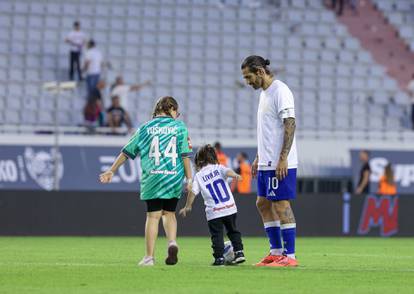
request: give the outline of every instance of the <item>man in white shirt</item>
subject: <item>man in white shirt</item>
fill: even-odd
[[[294,98],[292,93],[286,84],[273,78],[273,74],[268,67],[270,61],[258,56],[253,55],[246,58],[242,63],[241,70],[246,83],[256,89],[261,89],[257,118],[257,128],[258,152],[252,166],[252,175],[257,177],[258,196],[256,204],[263,221],[265,230],[270,242],[270,254],[255,265],[259,266],[291,267],[298,265],[295,255],[296,221],[289,201],[296,198],[296,170],[298,165],[295,138],[295,121]]]
[[[88,43],[88,50],[86,51],[84,65],[83,69],[86,74],[86,82],[88,94],[94,89],[95,89],[97,85],[100,78],[101,73],[103,64],[103,57],[101,51],[97,49],[94,40],[90,40]]]
[[[138,84],[128,85],[124,84],[124,81],[122,76],[117,76],[114,84],[112,85],[111,90],[111,97],[117,96],[120,98],[120,102],[121,106],[125,109],[129,109],[128,100],[129,92],[136,91],[138,91],[144,87],[151,84],[151,82],[147,81],[142,84]]]
[[[410,96],[411,104],[411,117],[412,127],[414,130],[414,72],[410,81],[408,84],[407,89]]]
[[[86,44],[86,36],[80,29],[80,24],[77,20],[73,25],[73,29],[68,35],[65,40],[66,43],[70,44],[70,69],[69,76],[70,80],[74,80],[74,66],[78,74],[78,80],[82,80],[80,61],[80,58],[83,46]]]

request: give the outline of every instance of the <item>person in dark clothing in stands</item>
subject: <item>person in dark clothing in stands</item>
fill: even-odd
[[[344,2],[346,1],[342,0],[331,0],[331,4],[332,8],[336,13],[339,16],[341,16],[343,13]]]
[[[104,126],[104,114],[103,109],[102,100],[92,96],[90,97],[89,97],[87,102],[83,110],[85,125],[86,126],[91,128]]]
[[[79,80],[82,80],[81,68],[80,63],[80,59],[83,47],[86,43],[87,36],[81,31],[80,26],[80,21],[75,21],[73,25],[73,29],[68,35],[64,41],[70,45],[70,67],[69,76],[70,80],[74,80],[74,75],[75,67],[78,74]]]
[[[369,179],[370,179],[371,171],[369,164],[369,152],[365,150],[362,150],[359,155],[362,165],[360,172],[360,175],[357,187],[356,186],[355,194],[366,194],[370,193],[370,189],[369,188],[370,184]]]
[[[115,128],[120,127],[124,124],[127,126],[129,133],[132,129],[132,125],[130,117],[128,113],[125,109],[121,107],[120,103],[120,99],[119,96],[112,96],[112,105],[107,110],[107,118],[108,124],[113,130],[113,132],[115,132]]]
[[[99,80],[95,88],[92,89],[88,94],[87,98],[89,99],[92,97],[94,97],[96,99],[103,100],[103,92],[106,86],[106,82],[103,80]]]

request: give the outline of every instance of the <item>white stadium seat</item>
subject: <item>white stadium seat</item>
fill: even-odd
[[[0,119],[8,123],[53,124],[53,117],[37,115],[36,108],[52,110],[53,104],[42,95],[41,82],[67,77],[69,46],[63,42],[75,19],[80,19],[82,27],[89,37],[93,37],[113,67],[104,74],[110,84],[117,74],[123,74],[126,81],[135,82],[149,78],[153,81],[153,87],[148,87],[131,96],[131,104],[139,110],[132,114],[135,121],[143,121],[151,111],[154,97],[170,93],[180,98],[187,113],[183,114],[190,128],[255,128],[257,99],[258,94],[243,85],[240,69],[241,60],[251,54],[262,54],[271,60],[271,68],[277,70],[277,76],[291,87],[296,98],[298,125],[306,129],[350,129],[361,126],[361,121],[351,119],[355,115],[377,114],[384,122],[380,127],[400,128],[400,119],[406,115],[403,109],[409,102],[408,96],[399,89],[398,84],[387,76],[385,72],[335,18],[333,13],[324,9],[319,1],[299,0],[285,1],[277,9],[264,1],[260,3],[262,12],[252,7],[250,1],[226,1],[228,8],[224,9],[195,0],[123,1],[107,0],[98,5],[93,1],[60,2],[14,0],[0,4],[0,81],[7,95],[0,104],[15,109],[9,114],[1,111]],[[81,111],[85,102],[85,89],[81,85],[72,99],[61,103],[60,122],[66,125],[83,123]],[[375,0],[394,24],[405,23],[408,1],[397,1],[395,5],[387,5],[387,1]],[[399,26],[401,36],[414,44],[413,29],[408,25]],[[23,119],[19,106],[32,112]],[[378,110],[392,102],[396,103],[385,112]],[[357,104],[353,98],[357,90],[361,94]],[[9,94],[25,98],[9,101]],[[388,120],[388,113],[398,119]],[[74,108],[76,113],[67,113]]]

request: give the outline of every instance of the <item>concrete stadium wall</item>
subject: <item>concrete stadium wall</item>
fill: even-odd
[[[144,235],[144,228],[146,205],[138,199],[138,193],[122,192],[54,192],[32,191],[4,191],[0,192],[0,235],[135,235],[140,236]],[[395,197],[357,196],[330,194],[318,195],[310,194],[299,195],[294,203],[294,207],[297,223],[298,236],[354,236],[358,235],[379,236],[414,236],[414,220],[411,216],[411,209],[414,205],[414,196],[407,195]],[[238,226],[243,235],[250,236],[264,236],[261,222],[255,206],[255,195],[235,195],[238,207]],[[185,219],[177,216],[179,225],[178,234],[182,236],[208,236],[208,231],[205,218],[203,201],[201,197],[196,199],[194,208],[190,216]],[[183,207],[185,199],[180,199],[179,207]]]

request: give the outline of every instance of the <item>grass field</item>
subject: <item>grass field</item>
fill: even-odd
[[[135,265],[143,255],[144,243],[143,238],[121,237],[0,237],[0,293],[183,293],[385,293],[414,293],[414,239],[346,238],[300,238],[297,243],[298,255],[301,267],[284,269],[268,268],[258,268],[250,266],[266,253],[266,240],[262,238],[244,238],[247,261],[244,265],[216,268],[209,265],[212,261],[209,238],[180,238],[180,260],[178,266],[164,266],[165,240],[161,238],[157,244],[157,265],[153,267],[140,268]]]

